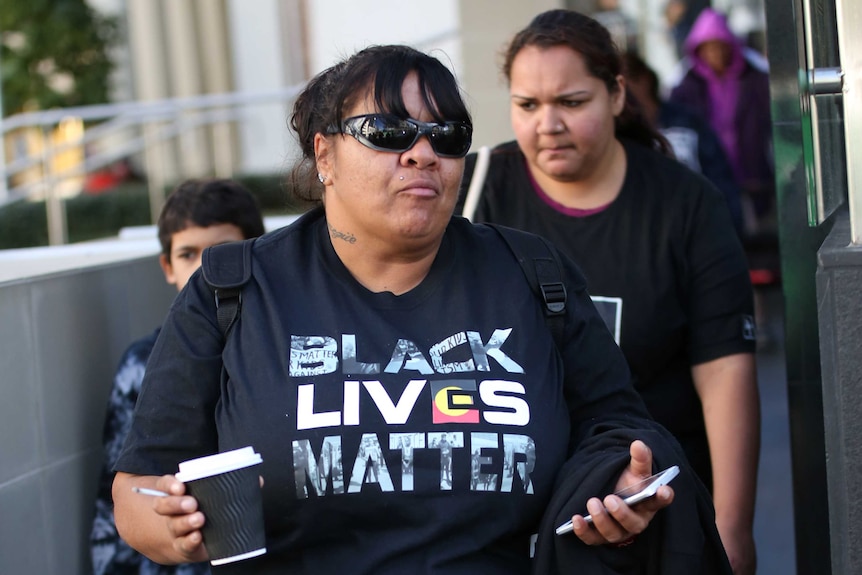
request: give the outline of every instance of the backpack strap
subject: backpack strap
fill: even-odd
[[[527,280],[533,291],[544,302],[542,308],[547,323],[558,349],[562,349],[565,325],[567,294],[562,272],[562,267],[556,253],[545,239],[540,236],[494,224],[485,224],[492,228],[501,236],[517,259]]]
[[[462,216],[472,221],[480,198],[489,168],[491,150],[489,146],[482,146],[478,151],[476,163],[475,163],[462,212]]]
[[[201,268],[203,276],[214,292],[217,314],[217,321],[224,336],[239,317],[242,300],[241,291],[243,286],[249,281],[251,274],[251,252],[255,239],[251,239],[243,241],[226,243],[212,246],[203,252]]]

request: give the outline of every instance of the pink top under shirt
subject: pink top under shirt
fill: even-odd
[[[540,186],[533,176],[527,164],[527,172],[531,183],[535,192],[539,198],[556,211],[565,215],[573,217],[585,217],[602,212],[610,206],[612,202],[592,209],[582,209],[567,207],[550,197]]]

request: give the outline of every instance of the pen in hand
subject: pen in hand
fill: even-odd
[[[158,490],[153,489],[138,487],[136,486],[131,488],[134,492],[146,495],[156,496],[161,497],[169,496],[171,494]]]

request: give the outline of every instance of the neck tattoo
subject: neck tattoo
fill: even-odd
[[[348,232],[342,232],[335,229],[331,224],[327,223],[328,228],[330,232],[332,238],[340,239],[345,241],[353,245],[357,240],[355,236]]]

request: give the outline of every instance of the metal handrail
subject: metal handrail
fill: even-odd
[[[243,108],[274,102],[287,102],[295,98],[304,87],[303,83],[275,90],[258,92],[236,92],[85,106],[23,113],[0,120],[0,207],[8,202],[32,196],[44,190],[50,244],[65,243],[65,207],[58,195],[58,182],[64,182],[106,167],[119,160],[144,152],[151,208],[157,211],[158,197],[163,194],[165,182],[160,168],[161,160],[155,146],[173,138],[182,138],[185,132],[208,125],[225,126],[243,123]],[[39,129],[40,152],[5,163],[4,145],[7,134],[23,129]],[[110,141],[111,149],[87,154],[73,166],[54,172],[55,159],[66,152],[81,149],[99,141]],[[55,127],[68,118],[80,120],[84,126],[83,135],[72,142],[54,144],[50,136]],[[460,36],[460,30],[456,27],[417,42],[415,47],[428,51],[441,43]],[[32,180],[19,182],[12,190],[8,187],[13,177],[26,173]],[[217,157],[226,157],[219,152],[231,153],[229,145],[215,143]],[[141,130],[136,134],[124,133],[130,130]],[[183,174],[192,177],[200,174]],[[41,174],[35,171],[41,166]]]
[[[203,114],[198,118],[175,117],[174,115],[158,115],[146,118],[145,123],[159,123],[171,120],[168,124],[160,127],[154,136],[133,136],[110,151],[97,153],[85,158],[84,162],[52,174],[53,179],[64,179],[83,175],[108,166],[121,159],[143,151],[146,147],[172,139],[191,129],[207,125],[230,122],[241,119],[241,114],[233,110],[222,110]],[[86,132],[80,140],[52,147],[50,157],[55,157],[66,151],[94,142],[100,138],[109,136],[119,128],[124,129],[140,125],[138,122],[124,122],[123,125],[113,125],[111,130],[102,130],[97,134],[88,134],[106,125],[102,124]],[[42,156],[32,156],[10,163],[7,168],[10,174],[18,173],[46,162]],[[22,184],[8,189],[9,193],[13,198],[27,197],[27,192],[42,185],[41,180]]]
[[[152,215],[156,217],[165,184],[163,176],[158,168],[160,162],[150,165],[150,151],[167,141],[178,138],[191,131],[206,126],[242,124],[245,110],[256,105],[291,101],[303,89],[304,84],[264,92],[241,92],[201,95],[188,97],[76,107],[19,114],[0,120],[0,141],[4,141],[7,135],[18,130],[37,129],[41,135],[41,151],[6,163],[0,157],[0,206],[10,202],[31,197],[40,192],[44,193],[48,223],[49,242],[53,245],[66,243],[66,209],[59,197],[59,184],[86,175],[143,152],[147,155],[147,177]],[[73,141],[53,144],[50,137],[54,129],[72,117],[85,125],[82,135]],[[86,150],[101,141],[110,141],[110,148],[87,154],[77,163],[60,169],[54,167],[55,159],[71,150]],[[10,187],[13,176],[25,174],[33,177]],[[184,177],[197,177],[204,174],[185,174]],[[41,166],[41,172],[33,174]]]
[[[143,101],[125,102],[74,107],[17,114],[4,119],[0,131],[4,133],[23,127],[32,126],[44,126],[56,124],[68,117],[80,118],[85,121],[98,120],[120,116],[143,117],[166,111],[190,110],[211,107],[226,107],[255,104],[259,104],[267,102],[293,99],[304,85],[297,85],[276,90],[260,92],[237,92],[199,95],[195,96]]]
[[[169,123],[169,127],[162,127],[157,136],[144,138],[139,136],[127,137],[121,147],[124,153],[113,152],[96,154],[85,160],[84,164],[51,175],[55,178],[66,178],[88,173],[104,167],[121,158],[142,152],[149,146],[178,136],[188,130],[207,125],[239,121],[242,117],[241,108],[265,103],[291,101],[304,86],[298,85],[271,91],[254,93],[242,92],[203,95],[190,97],[84,106],[19,114],[0,120],[0,137],[20,129],[33,128],[43,129],[56,126],[68,118],[76,118],[86,122],[101,122],[86,128],[82,139],[52,147],[46,153],[14,160],[6,164],[0,162],[0,180],[7,182],[15,175],[51,161],[62,153],[115,135],[121,131],[153,124]],[[8,188],[8,201],[19,199],[44,182],[39,181]]]

